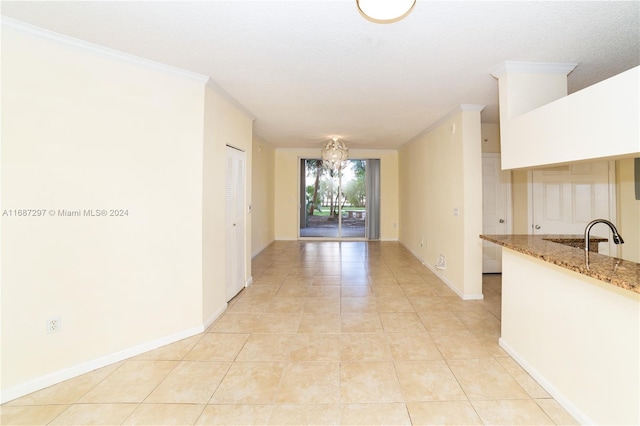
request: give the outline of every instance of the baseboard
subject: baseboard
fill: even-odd
[[[146,342],[118,352],[111,354],[68,368],[36,378],[2,392],[0,396],[0,403],[4,403],[45,388],[95,370],[138,355],[195,335],[201,333],[205,330],[205,325],[192,328],[175,333],[156,340]],[[216,314],[219,316],[221,312]]]
[[[436,267],[431,265],[422,259],[418,254],[413,251],[408,247],[401,242],[402,245],[417,259],[428,269],[432,272],[448,287],[453,291],[463,300],[483,300],[484,298],[483,294],[473,294],[465,295],[444,276],[442,275]]]
[[[482,294],[469,294],[471,295],[466,295],[461,298],[464,300],[484,300],[484,295]]]
[[[224,312],[227,308],[228,307],[228,303],[224,303],[218,310],[217,309],[204,324],[203,326],[204,330],[203,331],[208,329]]]
[[[245,284],[245,288],[246,288],[250,287],[253,283],[253,279],[251,275],[246,281]]]
[[[458,295],[461,299],[466,300],[470,300],[465,298],[465,295],[444,276],[440,274],[439,270],[434,266],[422,260],[423,265],[433,273],[448,287]]]
[[[256,251],[257,252],[252,253],[251,257],[252,259],[259,255],[261,253],[272,244],[277,240],[274,239],[264,246]]]
[[[536,380],[541,387],[555,399],[558,403],[562,407],[577,420],[580,425],[596,425],[593,421],[574,405],[560,392],[541,374],[529,364],[501,337],[499,340],[499,344],[530,376]]]

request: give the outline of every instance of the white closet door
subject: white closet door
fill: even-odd
[[[245,215],[244,211],[245,197],[245,153],[234,148],[227,146],[226,151],[226,188],[225,192],[226,228],[226,295],[227,301],[232,299],[245,285]]]

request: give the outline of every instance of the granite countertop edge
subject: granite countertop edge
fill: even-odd
[[[556,265],[630,291],[640,294],[640,263],[628,261],[614,257],[591,252],[588,256],[588,267],[584,250],[555,242],[559,240],[575,241],[584,238],[577,235],[542,235],[515,234],[511,235],[480,235],[480,238],[493,243]],[[607,240],[595,238],[594,242]]]

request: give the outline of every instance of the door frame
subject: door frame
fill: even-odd
[[[504,195],[505,217],[505,234],[513,234],[513,223],[512,178],[510,170],[505,170],[501,168],[501,185]],[[501,160],[501,153],[481,153],[482,161],[486,158],[491,158]],[[484,215],[484,208],[482,213]]]
[[[299,156],[297,162],[299,169],[297,175],[298,200],[297,204],[298,208],[297,221],[297,239],[301,241],[340,241],[344,242],[359,241],[369,241],[366,236],[367,234],[367,226],[365,221],[365,236],[361,237],[346,237],[342,236],[336,237],[305,237],[301,236],[301,226],[302,214],[301,210],[306,207],[303,202],[304,191],[302,189],[302,181],[306,176],[305,170],[302,170],[304,161],[311,160],[317,160],[321,157],[311,156]],[[339,217],[339,235],[342,220],[340,212]],[[347,160],[365,160],[367,159],[355,158],[350,158]],[[339,191],[341,191],[341,176],[339,176],[340,181],[339,186]]]

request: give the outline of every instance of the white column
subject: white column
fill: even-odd
[[[496,68],[491,74],[499,80],[499,102],[501,122],[514,118],[522,114],[568,95],[567,82],[567,76],[577,65],[573,63],[538,63],[505,61]]]

